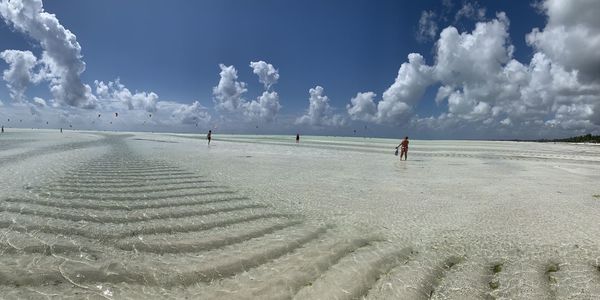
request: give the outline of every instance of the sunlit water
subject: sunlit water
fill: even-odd
[[[216,135],[210,147],[199,135],[132,133],[59,132],[14,130],[0,135],[0,294],[4,298],[101,298],[299,299],[460,299],[527,298],[592,299],[600,297],[600,252],[597,239],[600,227],[600,147],[585,145],[460,141],[412,141],[407,162],[393,155],[397,140],[363,138],[303,137],[298,145],[292,136],[252,136]]]

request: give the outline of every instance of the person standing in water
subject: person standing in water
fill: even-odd
[[[300,137],[298,133],[296,136],[296,143],[299,143]]]
[[[60,129],[60,133],[63,133],[63,129],[61,127]]]
[[[4,127],[2,124],[1,129],[1,133],[4,133]]]
[[[212,132],[210,129],[207,135],[208,145],[210,145],[211,140],[212,136]]]
[[[404,156],[404,160],[407,160],[407,156],[409,141],[407,135],[402,141],[398,147],[400,147],[400,159],[401,161],[403,156]]]

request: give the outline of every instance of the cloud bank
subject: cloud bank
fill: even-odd
[[[518,62],[513,56],[514,48],[510,41],[508,17],[500,11],[491,21],[477,22],[472,32],[460,32],[455,26],[449,26],[442,30],[438,39],[435,43],[434,64],[428,66],[420,54],[413,53],[408,56],[408,62],[403,63],[393,84],[383,93],[383,97],[377,103],[375,92],[358,93],[347,106],[348,115],[354,120],[384,124],[404,124],[414,130],[450,130],[472,127],[484,132],[523,135],[557,132],[583,133],[592,130],[598,130],[600,110],[600,51],[600,22],[596,16],[600,14],[600,2],[583,0],[576,1],[548,0],[539,5],[548,16],[548,23],[544,29],[535,28],[527,36],[527,42],[535,49],[532,60],[527,63]],[[414,113],[414,109],[422,99],[426,88],[437,88],[435,102],[446,110],[437,116],[421,117]],[[486,10],[466,3],[456,16],[483,19]],[[576,12],[585,12],[582,16]]]

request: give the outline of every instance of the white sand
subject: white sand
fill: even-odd
[[[600,297],[600,249],[596,238],[600,230],[600,148],[589,145],[467,141],[411,141],[408,161],[400,161],[392,154],[398,141],[384,139],[303,137],[297,146],[293,137],[216,135],[211,147],[198,135],[137,133],[127,135],[20,130],[0,137],[0,246],[0,293],[7,298],[55,296],[59,298],[103,297],[114,298],[200,298],[397,299],[566,298],[591,299]]]

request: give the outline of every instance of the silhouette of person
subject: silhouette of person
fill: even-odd
[[[63,133],[63,129],[61,127],[60,129],[60,133]]]
[[[4,133],[4,127],[2,124],[1,129],[1,133]]]
[[[296,136],[296,143],[299,143],[300,137],[298,133]]]
[[[212,136],[212,132],[210,129],[209,131],[206,138],[207,138],[208,142],[208,145],[210,145],[211,140]]]
[[[407,155],[409,142],[408,137],[407,135],[402,141],[398,147],[400,147],[400,160],[402,160],[403,155],[405,159],[403,160],[407,160]]]

